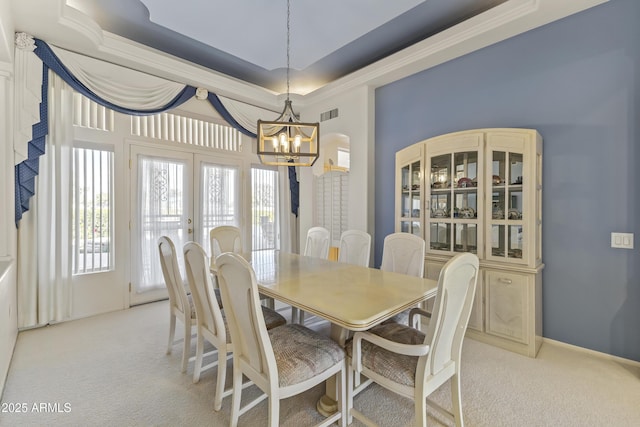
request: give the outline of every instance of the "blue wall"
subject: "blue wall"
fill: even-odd
[[[376,201],[375,248],[376,266],[380,263],[383,237],[394,231],[393,189],[395,152],[418,141],[448,132],[485,127],[520,127],[537,129],[543,137],[543,260],[546,266],[543,272],[543,335],[548,338],[631,359],[640,360],[640,180],[638,169],[640,126],[640,0],[613,0],[608,3],[545,26],[380,88],[376,92]],[[635,250],[610,248],[610,232],[635,232]]]

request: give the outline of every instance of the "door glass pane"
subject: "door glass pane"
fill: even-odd
[[[279,212],[278,173],[277,169],[268,169],[253,167],[251,171],[252,205],[252,249],[257,250],[278,249],[279,238],[278,225]]]
[[[171,238],[176,248],[178,262],[184,278],[183,255],[181,249],[189,238],[185,232],[188,220],[188,204],[190,203],[186,188],[187,180],[187,165],[186,161],[164,159],[138,156],[138,233],[137,240],[139,265],[137,269],[138,279],[134,281],[138,293],[165,286],[158,254],[157,242],[159,237],[164,236]]]
[[[476,224],[455,224],[454,233],[454,251],[459,252],[468,252],[477,253],[477,228]]]
[[[451,223],[430,223],[430,248],[436,250],[451,251],[451,243],[450,239],[451,233]]]
[[[505,192],[504,188],[498,188],[494,187],[492,194],[492,219],[505,219]]]
[[[492,174],[493,172],[492,180],[492,184],[494,187],[499,186],[504,186],[505,181],[506,177],[506,152],[493,151]]]
[[[418,221],[413,221],[412,224],[412,234],[416,235],[417,236],[422,237],[421,233],[420,222]]]
[[[523,185],[523,155],[519,153],[509,153],[510,166],[509,179],[510,184],[519,185]]]
[[[432,192],[431,197],[431,218],[450,218],[450,201],[451,195],[449,191],[441,193],[436,193]]]
[[[504,257],[505,253],[505,225],[492,225],[492,237],[491,235],[492,243],[492,251],[491,255],[494,256]]]
[[[477,187],[477,171],[478,153],[474,151],[472,152],[455,153],[454,158],[454,162],[455,178],[454,187],[466,188],[471,187]]]
[[[440,189],[449,188],[451,184],[451,175],[450,171],[451,165],[451,155],[443,155],[431,158],[431,175],[430,173],[431,187],[433,189]]]
[[[522,226],[509,226],[509,244],[508,257],[513,258],[522,259],[523,255],[523,247]]]
[[[205,163],[201,163],[201,193],[200,197],[201,203],[201,209],[202,227],[200,239],[203,247],[208,254],[211,254],[210,241],[209,234],[211,229],[217,226],[226,225],[239,226],[239,172],[237,167]]]
[[[509,204],[508,219],[513,220],[518,220],[523,219],[523,194],[522,190],[511,190],[509,196]]]

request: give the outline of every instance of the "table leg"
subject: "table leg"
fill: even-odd
[[[335,377],[332,377],[326,381],[326,389],[325,394],[320,399],[317,404],[317,409],[319,413],[327,417],[332,415],[338,410],[337,405],[337,386]],[[333,324],[331,326],[330,337],[344,348],[345,343],[349,336],[349,330]],[[346,408],[342,409],[346,411]]]

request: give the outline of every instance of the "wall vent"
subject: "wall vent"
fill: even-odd
[[[338,116],[338,109],[336,108],[322,113],[321,112],[320,118],[320,122],[328,120],[339,117]]]

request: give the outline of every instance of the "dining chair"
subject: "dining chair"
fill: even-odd
[[[307,238],[303,255],[317,258],[328,259],[329,255],[330,239],[330,231],[323,227],[317,226],[309,229],[307,233]],[[304,324],[305,320],[305,312],[292,306],[291,313],[292,322]]]
[[[242,253],[243,249],[240,229],[238,227],[225,225],[215,227],[210,230],[210,245],[211,251],[210,264],[212,273],[216,271],[215,260],[221,253],[227,252]],[[266,302],[266,306],[273,309],[274,307],[274,302],[272,298],[261,295],[261,299]],[[222,301],[220,297],[219,300],[222,308]]]
[[[313,227],[308,230],[306,243],[303,255],[325,259],[328,259],[330,243],[330,232],[326,228],[317,226],[319,227]]]
[[[342,427],[346,426],[345,377],[345,353],[342,347],[328,337],[299,324],[289,324],[272,329],[268,331],[259,310],[260,304],[255,272],[248,262],[237,254],[226,253],[219,256],[216,262],[218,266],[222,295],[233,343],[236,343],[233,355],[233,387],[231,427],[237,426],[239,417],[264,399],[268,399],[269,426],[274,427],[278,426],[280,400],[299,394],[335,376],[338,387],[338,411],[321,422],[318,426],[327,426],[339,420]],[[241,408],[242,379],[244,375],[265,393]]]
[[[217,301],[209,268],[209,263],[204,249],[197,242],[187,242],[184,247],[184,255],[186,270],[193,297],[196,314],[197,337],[196,356],[193,377],[193,382],[198,383],[202,370],[218,366],[214,402],[214,410],[218,411],[221,407],[223,397],[231,393],[231,388],[225,392],[224,388],[228,355],[233,351],[234,347],[231,341],[226,318]],[[286,324],[286,320],[282,315],[266,307],[262,307],[260,314],[268,329]],[[204,354],[204,343],[205,339],[214,346],[217,351],[217,360],[206,366],[202,366]]]
[[[242,253],[243,251],[240,228],[233,226],[226,225],[224,226],[218,226],[211,229],[209,234],[210,236],[211,260],[211,267],[215,268],[215,260],[218,255],[225,252],[229,252]]]
[[[174,341],[176,325],[176,319],[180,320],[184,326],[183,352],[181,366],[181,371],[186,372],[188,362],[190,355],[192,328],[196,323],[196,314],[195,309],[191,295],[188,295],[185,285],[178,266],[177,255],[174,244],[168,236],[163,236],[158,239],[158,245],[161,267],[165,283],[169,296],[169,307],[170,313],[169,336],[168,345],[166,353],[167,355],[171,354],[173,345],[178,341]]]
[[[461,398],[460,365],[463,340],[473,303],[479,268],[478,256],[470,253],[461,253],[449,260],[440,272],[437,293],[432,313],[428,313],[418,308],[411,309],[411,317],[421,315],[430,317],[426,333],[410,326],[396,323],[382,324],[364,332],[356,332],[351,345],[346,348],[351,361],[347,378],[347,402],[349,410],[349,423],[354,417],[368,425],[376,425],[361,412],[353,408],[354,398],[367,384],[355,388],[353,378],[361,373],[371,380],[391,391],[414,400],[416,426],[427,426],[426,403],[454,421],[457,427],[463,425]],[[428,396],[450,379],[452,406],[450,411],[431,401]]]
[[[404,274],[419,277],[424,277],[424,271],[426,243],[421,237],[408,233],[402,232],[398,232],[387,235],[384,240],[382,258],[380,270]],[[385,322],[389,323],[393,322],[398,323],[408,324],[409,310],[405,310]]]
[[[371,245],[371,236],[366,232],[358,230],[348,230],[341,233],[338,258],[338,262],[368,267],[369,265]]]

